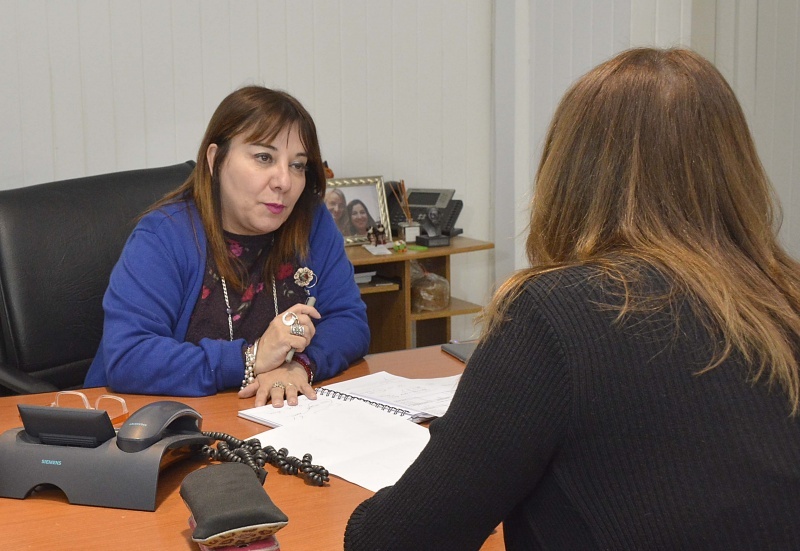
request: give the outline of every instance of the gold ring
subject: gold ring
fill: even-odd
[[[277,381],[272,386],[272,388],[278,388],[285,389],[285,386],[283,382]]]

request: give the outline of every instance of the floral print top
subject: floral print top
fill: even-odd
[[[249,344],[260,337],[275,316],[275,308],[271,280],[264,281],[263,270],[264,263],[272,248],[273,238],[272,234],[252,236],[236,235],[224,232],[230,255],[241,261],[247,272],[247,287],[241,295],[228,283],[228,295],[232,313],[233,333],[234,339],[244,338]],[[207,256],[206,270],[200,296],[191,317],[185,341],[197,344],[204,338],[230,340],[227,311],[221,280],[210,252]],[[275,281],[277,293],[278,312],[283,312],[292,305],[306,300],[307,293],[295,280],[294,275],[299,267],[296,262],[282,264],[275,275]]]

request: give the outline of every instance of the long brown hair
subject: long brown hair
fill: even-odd
[[[220,273],[234,287],[243,292],[243,269],[228,253],[222,226],[219,172],[225,164],[231,142],[236,136],[243,135],[247,143],[270,143],[283,129],[296,126],[301,142],[307,153],[306,185],[287,221],[274,234],[274,243],[264,269],[265,282],[269,281],[280,265],[298,258],[302,260],[307,257],[310,233],[315,207],[321,203],[326,186],[325,173],[315,126],[312,118],[300,102],[287,93],[258,86],[247,86],[232,92],[220,104],[212,116],[198,151],[196,166],[186,181],[151,207],[149,211],[186,199],[194,199],[207,237],[212,257]],[[206,152],[211,144],[218,145],[212,174],[206,159]]]
[[[625,296],[618,307],[620,318],[630,311],[666,307],[679,296],[689,297],[708,329],[721,338],[721,345],[713,352],[706,370],[715,368],[736,350],[753,367],[754,381],[764,376],[786,389],[794,415],[800,410],[800,374],[796,349],[800,338],[800,266],[777,243],[779,211],[740,106],[724,77],[707,61],[691,50],[642,48],[625,51],[587,73],[570,88],[558,107],[549,129],[537,173],[526,251],[531,267],[515,274],[501,286],[483,313],[484,336],[500,328],[507,308],[527,281],[542,273],[578,265],[594,265],[623,286]],[[643,263],[669,276],[674,290],[665,297],[645,297],[636,293],[637,274]]]

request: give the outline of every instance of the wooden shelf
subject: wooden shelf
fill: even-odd
[[[450,282],[450,255],[492,249],[492,243],[460,236],[452,238],[448,246],[381,255],[373,255],[361,246],[349,246],[346,250],[349,259],[359,272],[374,271],[378,273],[369,284],[360,285],[362,298],[367,306],[367,315],[371,333],[370,354],[410,348],[414,345],[425,346],[447,342],[450,338],[451,316],[474,314],[481,312],[482,306],[452,296],[449,307],[440,311],[412,313],[411,308],[411,260],[424,261],[426,270],[444,277]],[[389,285],[376,285],[377,281],[383,282],[390,281]]]
[[[449,306],[444,309],[435,311],[411,312],[411,318],[413,321],[450,317],[458,315],[474,314],[478,313],[482,310],[482,306],[453,297],[451,297]]]
[[[346,248],[347,255],[353,265],[358,266],[376,265],[447,256],[453,254],[492,249],[495,244],[461,236],[451,238],[451,244],[443,247],[431,247],[424,251],[408,250],[404,252],[393,252],[389,255],[374,255],[370,253],[362,246],[350,246]]]
[[[374,293],[380,293],[398,291],[400,290],[400,283],[398,282],[386,279],[379,276],[374,276],[371,282],[364,284],[358,284],[359,288],[362,295]]]

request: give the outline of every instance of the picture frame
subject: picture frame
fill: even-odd
[[[349,178],[333,178],[327,180],[325,203],[334,218],[347,246],[366,244],[370,243],[367,231],[370,226],[382,225],[384,229],[387,243],[392,242],[391,227],[382,175]]]

